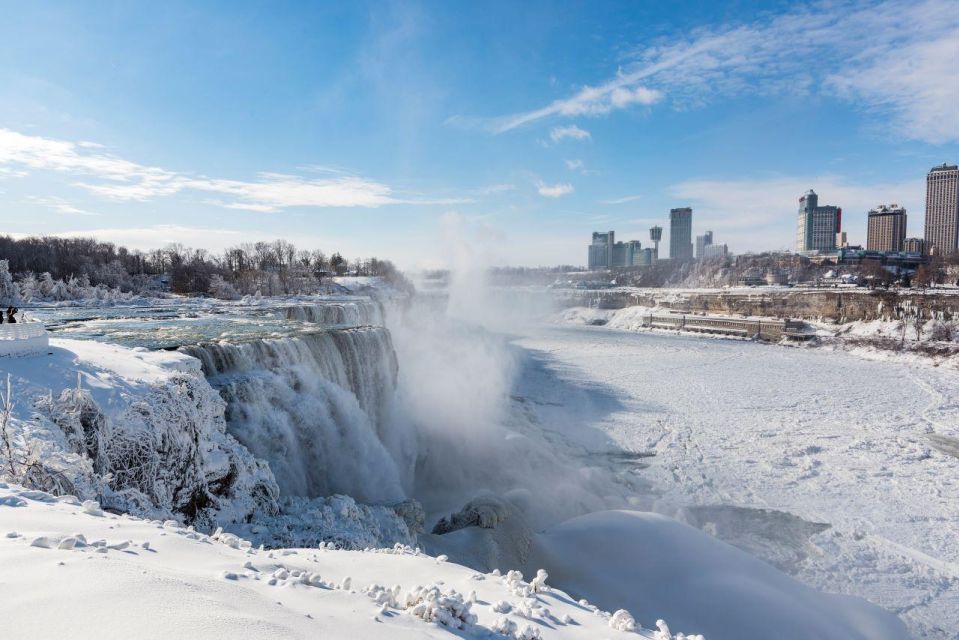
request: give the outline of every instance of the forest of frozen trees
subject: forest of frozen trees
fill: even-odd
[[[38,301],[62,301],[82,299],[117,300],[139,295],[168,291],[179,294],[208,294],[225,300],[258,293],[265,295],[319,292],[323,287],[323,277],[331,275],[383,276],[393,280],[402,280],[393,264],[376,258],[348,260],[336,252],[329,256],[318,250],[303,250],[284,240],[240,244],[219,254],[174,243],[146,253],[89,238],[31,237],[16,239],[8,236],[0,237],[0,304],[12,305]]]

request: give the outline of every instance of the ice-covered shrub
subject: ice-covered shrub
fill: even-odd
[[[946,342],[950,342],[953,340],[954,332],[954,327],[951,322],[942,320],[935,320],[931,323],[930,332],[930,339],[934,341]]]
[[[45,396],[35,402],[37,433],[61,433],[61,453],[46,452],[44,460],[57,461],[68,455],[74,456],[69,466],[79,495],[100,499],[106,507],[145,516],[164,517],[174,515],[211,531],[217,523],[244,521],[258,514],[276,514],[278,490],[268,467],[259,461],[226,432],[222,400],[200,375],[183,371],[152,387],[146,395],[107,417],[89,392],[79,387],[65,390],[57,397]],[[55,439],[47,438],[44,447],[56,449]]]
[[[433,622],[455,629],[460,629],[474,625],[477,619],[475,614],[470,612],[471,603],[455,590],[442,591],[438,585],[428,587],[417,586],[411,592],[407,594],[404,602],[406,610],[413,615],[427,622]]]
[[[623,609],[619,609],[613,614],[608,623],[610,628],[622,631],[635,631],[636,627],[635,620],[629,612]]]

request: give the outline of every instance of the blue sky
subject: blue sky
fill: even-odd
[[[666,225],[669,207],[693,206],[695,234],[710,229],[735,252],[792,247],[798,196],[814,187],[823,203],[841,205],[851,242],[864,242],[866,210],[879,203],[899,202],[909,209],[909,235],[922,235],[925,172],[936,163],[959,161],[959,4],[953,0],[848,3],[660,2],[315,3],[281,2],[0,2],[0,231],[15,234],[86,234],[144,249],[176,242],[217,250],[246,241],[285,237],[305,247],[392,258],[404,267],[439,266],[467,249],[478,259],[513,265],[583,264],[590,232],[614,228],[620,238],[647,241],[649,225]]]

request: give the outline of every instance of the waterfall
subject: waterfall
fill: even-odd
[[[286,338],[256,340],[237,344],[224,342],[186,347],[182,350],[198,358],[211,385],[218,390],[226,402],[227,429],[257,457],[268,461],[283,495],[313,497],[342,493],[370,503],[393,502],[404,499],[400,469],[410,465],[401,452],[403,438],[390,431],[397,428],[391,418],[398,368],[389,332],[384,327],[364,327],[326,331]]]
[[[377,301],[366,299],[359,300],[328,302],[317,304],[291,306],[286,309],[286,318],[292,320],[320,324],[327,326],[382,326],[384,322],[382,307]]]

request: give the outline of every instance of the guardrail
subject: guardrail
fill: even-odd
[[[12,324],[8,323],[0,324],[0,357],[29,355],[44,352],[49,348],[49,339],[48,334],[42,322],[23,322]]]
[[[803,322],[791,320],[755,320],[702,316],[682,314],[672,314],[666,315],[648,314],[642,318],[642,325],[647,328],[666,329],[747,337],[755,337],[759,339],[777,341],[784,337],[795,339],[804,339],[809,336],[803,332]]]

